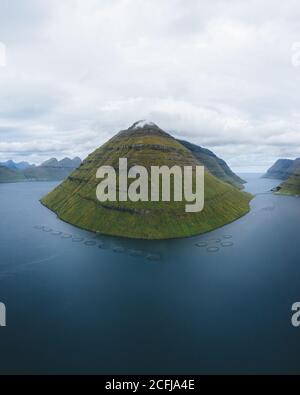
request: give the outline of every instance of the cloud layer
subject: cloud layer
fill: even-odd
[[[24,0],[20,2],[0,0],[0,41],[6,45],[7,65],[0,68],[0,161],[11,158],[39,162],[50,156],[62,157],[67,155],[84,157],[119,130],[126,128],[139,119],[150,119],[168,131],[211,149],[228,161],[235,170],[262,171],[278,158],[300,156],[300,116],[299,103],[300,69],[293,60],[299,51],[300,31],[299,27],[300,5],[296,0],[237,1],[159,0],[50,0]]]

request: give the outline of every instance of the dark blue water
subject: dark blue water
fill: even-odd
[[[124,373],[191,373],[300,373],[300,330],[291,326],[291,305],[300,299],[300,198],[275,196],[267,192],[279,182],[272,180],[260,179],[258,175],[247,175],[248,181],[247,190],[257,194],[251,205],[251,212],[235,222],[208,234],[183,240],[147,242],[95,236],[58,220],[54,214],[41,205],[38,199],[55,187],[55,183],[32,183],[0,184],[0,301],[5,303],[7,308],[7,327],[0,329],[0,373]]]

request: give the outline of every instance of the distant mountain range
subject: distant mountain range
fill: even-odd
[[[293,195],[300,195],[300,158],[296,158],[295,160],[285,159],[281,159],[277,160],[273,166],[268,170],[264,176],[266,178],[271,178],[283,180],[283,181],[275,190],[278,194]]]
[[[24,162],[17,163],[11,160],[4,162],[0,163],[0,182],[9,182],[32,181],[58,181],[64,179],[81,164],[81,159],[77,157],[73,158],[75,159],[65,158],[59,161],[55,158],[52,158],[44,162],[38,166],[34,165]]]
[[[5,162],[0,162],[0,167],[6,167],[12,170],[24,170],[31,167],[35,167],[35,165],[31,164],[30,164],[27,162],[21,162],[17,163],[12,160],[9,160]]]

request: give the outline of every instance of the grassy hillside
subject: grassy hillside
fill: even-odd
[[[128,167],[138,164],[144,166],[150,170],[150,166],[157,165],[166,165],[170,167],[174,165],[199,165],[198,161],[188,149],[155,125],[145,125],[141,127],[134,125],[130,128],[121,132],[91,154],[87,158],[63,183],[42,199],[42,203],[55,212],[63,220],[82,228],[105,234],[136,238],[153,239],[159,239],[189,236],[206,232],[233,221],[248,212],[251,195],[241,192],[234,187],[219,180],[209,172],[205,171],[205,209],[199,213],[186,213],[184,209],[186,202],[112,202],[100,203],[96,197],[96,188],[99,182],[96,178],[96,171],[100,166],[106,164],[118,169],[118,162],[120,157],[128,158]]]
[[[290,195],[299,195],[300,197],[300,165],[294,170],[294,174],[292,175],[285,181],[280,185],[280,189],[278,192],[279,194]]]

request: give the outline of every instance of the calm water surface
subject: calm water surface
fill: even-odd
[[[147,373],[300,373],[300,330],[291,326],[291,305],[300,299],[300,198],[276,196],[268,192],[279,181],[262,179],[257,175],[242,175],[249,181],[246,189],[255,194],[249,214],[229,225],[205,235],[182,240],[147,242],[95,236],[63,222],[39,203],[39,198],[55,187],[56,183],[32,183],[0,184],[0,301],[5,303],[7,308],[7,327],[0,329],[0,373],[108,373],[112,374]]]

